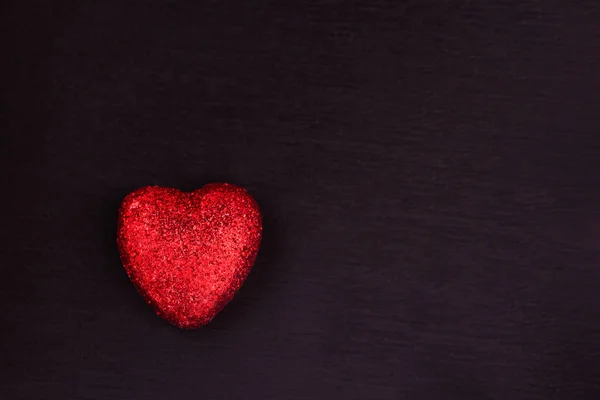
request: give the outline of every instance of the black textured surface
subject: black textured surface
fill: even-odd
[[[396,2],[372,1],[272,2],[118,1],[30,2],[13,0],[2,5],[2,98],[2,248],[0,268],[2,399],[569,399],[600,398],[600,220],[600,117],[600,5],[596,2],[524,1]],[[192,333],[179,331],[156,317],[130,284],[119,261],[115,241],[116,212],[122,196],[141,185],[156,184],[190,190],[212,181],[227,181],[247,187],[261,205],[265,218],[264,242],[254,271],[238,296],[209,327]]]

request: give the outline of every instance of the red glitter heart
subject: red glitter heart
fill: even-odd
[[[187,193],[175,189],[152,186],[141,188],[127,195],[122,202],[119,214],[117,239],[122,262],[129,277],[139,292],[154,309],[159,316],[181,329],[195,329],[208,323],[234,296],[245,280],[253,265],[260,246],[262,227],[262,219],[257,203],[244,189],[230,184],[218,183],[207,185],[198,190]]]

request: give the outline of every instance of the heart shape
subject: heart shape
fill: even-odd
[[[117,241],[123,265],[133,284],[158,315],[177,327],[184,329],[194,329],[207,324],[231,300],[242,285],[254,264],[260,245],[262,230],[262,218],[256,201],[241,187],[225,183],[216,183],[188,193],[176,189],[154,186],[140,188],[127,195],[122,202],[119,213]]]

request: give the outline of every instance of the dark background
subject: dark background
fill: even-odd
[[[2,399],[599,399],[600,395],[600,178],[600,4],[596,2],[536,1],[326,1],[305,3],[281,1],[10,1],[2,4],[2,241],[0,289]],[[235,300],[206,329],[182,332],[158,318],[135,291],[122,268],[115,243],[116,213],[122,197],[140,186],[156,184],[190,190],[218,180],[244,185],[261,205],[264,215],[264,241],[255,269]]]

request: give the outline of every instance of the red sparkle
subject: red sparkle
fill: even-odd
[[[120,207],[117,239],[122,261],[128,275],[139,292],[161,317],[181,329],[194,329],[207,324],[234,296],[245,280],[253,265],[259,249],[262,230],[262,220],[258,204],[244,189],[230,184],[218,183],[207,185],[198,190],[188,193],[174,189],[154,186],[141,188],[126,196]]]

